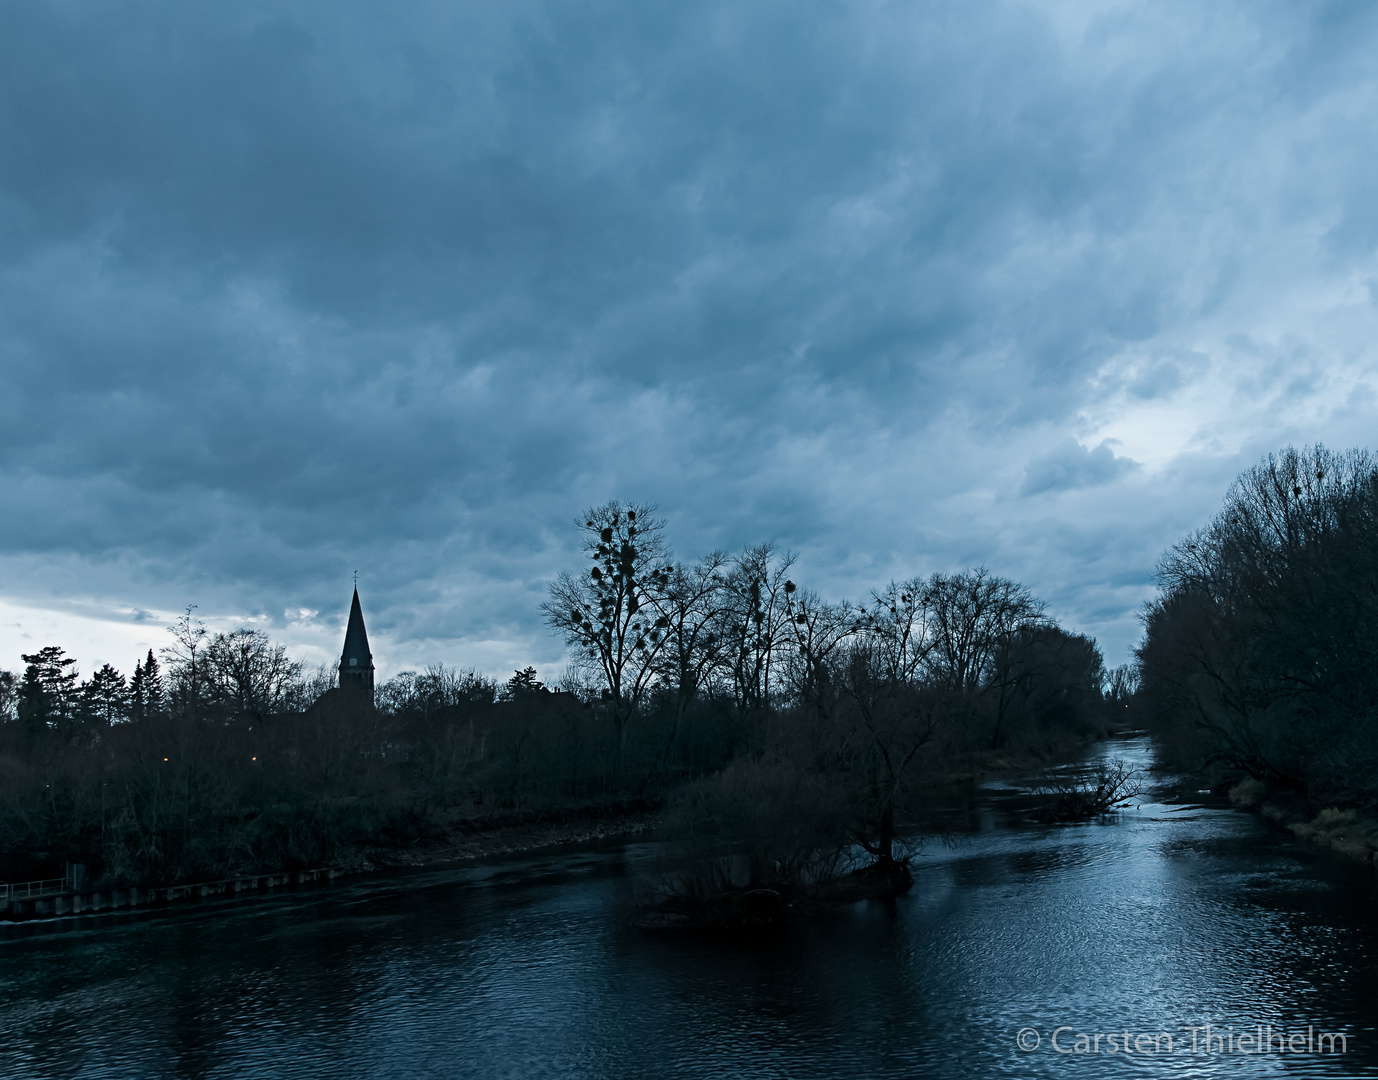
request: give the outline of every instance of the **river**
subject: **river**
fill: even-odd
[[[158,912],[126,912],[44,924],[0,924],[0,1077],[12,1078],[522,1078],[1157,1077],[1378,1077],[1378,893],[1371,870],[1305,845],[1207,795],[1161,802],[1151,795],[1111,820],[1068,826],[1029,825],[1017,785],[995,783],[944,815],[946,836],[927,841],[915,861],[915,889],[895,904],[860,904],[760,941],[721,943],[645,935],[625,926],[629,883],[656,859],[652,843],[615,844],[344,883],[313,892]],[[1133,739],[1104,745],[1097,752],[1146,765],[1150,747]],[[1343,1034],[1348,1052],[1330,1052],[1318,1034]]]

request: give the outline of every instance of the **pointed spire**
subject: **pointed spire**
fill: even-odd
[[[371,692],[374,684],[374,668],[358,594],[356,587],[353,596],[339,669],[341,686],[354,685],[365,687]]]

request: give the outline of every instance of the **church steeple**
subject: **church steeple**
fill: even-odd
[[[365,689],[372,695],[374,687],[374,667],[356,586],[353,596],[339,669],[340,688],[354,687]]]

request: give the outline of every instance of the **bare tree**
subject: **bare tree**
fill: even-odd
[[[919,678],[936,644],[930,625],[932,613],[929,604],[929,583],[922,578],[913,578],[901,583],[892,582],[882,591],[873,591],[871,608],[861,608],[861,617],[872,651],[877,675],[892,683],[913,683]]]
[[[187,717],[196,716],[202,708],[204,692],[202,655],[209,632],[202,621],[191,616],[197,605],[189,605],[167,630],[173,637],[173,644],[160,650],[166,662],[170,704],[174,710]]]
[[[1128,708],[1131,700],[1139,689],[1140,677],[1138,664],[1126,663],[1109,670],[1105,674],[1103,693],[1108,705],[1115,709]]]
[[[202,679],[208,701],[231,717],[258,720],[298,704],[293,693],[301,679],[303,665],[288,656],[285,646],[273,643],[266,633],[257,629],[241,628],[229,633],[216,634],[203,649],[201,659]]]
[[[796,699],[803,706],[816,710],[826,710],[835,662],[847,641],[862,629],[861,615],[847,602],[827,603],[811,590],[800,590],[791,582],[786,582],[786,622],[794,652],[787,667],[794,673],[793,683]]]
[[[954,575],[935,574],[928,581],[925,593],[933,642],[926,664],[929,674],[940,684],[962,695],[974,694],[980,687],[999,648],[1015,632],[1042,619],[1045,608],[1025,587],[1014,581],[992,575],[984,566]]]
[[[845,661],[840,668],[847,708],[839,710],[835,768],[851,775],[856,788],[853,801],[857,811],[856,841],[874,856],[881,872],[900,874],[895,856],[895,806],[921,751],[933,741],[940,710],[936,691],[916,680],[896,678],[892,654],[870,634],[860,634],[849,641]]]
[[[664,642],[656,661],[657,674],[672,703],[673,717],[670,730],[655,767],[659,768],[671,753],[680,734],[685,713],[726,663],[727,641],[722,632],[722,625],[729,606],[726,572],[727,557],[716,550],[691,565],[680,564],[671,568],[668,580],[654,602],[664,624]]]
[[[744,712],[768,709],[779,674],[776,668],[780,650],[790,639],[787,586],[794,588],[787,575],[795,559],[793,553],[779,553],[771,543],[748,548],[738,555],[727,580],[728,604],[724,611],[722,635],[728,642],[734,693],[738,707]]]
[[[603,695],[616,726],[619,754],[625,751],[628,724],[657,675],[656,660],[665,643],[669,619],[657,608],[673,578],[663,535],[664,521],[655,517],[653,505],[612,502],[590,509],[578,527],[585,537],[583,547],[591,565],[584,575],[561,574],[550,586],[548,600],[541,605],[548,625],[562,636],[578,657],[599,672],[603,685]]]
[[[13,672],[0,670],[0,724],[12,721],[15,717],[15,710],[18,702],[20,682]]]

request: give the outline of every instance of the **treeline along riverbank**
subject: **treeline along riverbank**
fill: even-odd
[[[1371,862],[1378,847],[1378,468],[1367,451],[1332,452],[1320,446],[1287,449],[1240,475],[1213,521],[1172,548],[1158,565],[1159,595],[1146,611],[1146,636],[1138,654],[1142,681],[1140,702],[1163,758],[1176,767],[1198,770],[1232,792],[1237,805],[1255,807],[1300,834]]]
[[[894,845],[912,791],[999,764],[1052,757],[1107,730],[1121,720],[1133,678],[1126,670],[1107,673],[1094,640],[1060,628],[1027,588],[982,569],[888,584],[860,605],[827,601],[792,581],[792,558],[766,544],[685,563],[673,560],[652,507],[608,503],[582,518],[587,562],[553,582],[545,615],[575,659],[556,686],[544,686],[530,667],[505,681],[441,666],[401,673],[371,692],[336,685],[332,671],[307,671],[260,630],[209,633],[189,612],[172,627],[168,647],[139,661],[131,678],[107,665],[83,680],[60,647],[25,655],[22,673],[0,678],[0,878],[10,881],[59,876],[67,864],[82,864],[91,885],[148,887],[345,864],[362,859],[415,861],[418,852],[455,850],[485,830],[521,828],[565,832],[579,823],[633,817],[662,806],[689,850],[735,850],[737,860],[721,871],[744,887],[777,886],[820,851],[863,850],[881,864],[902,860]]]

